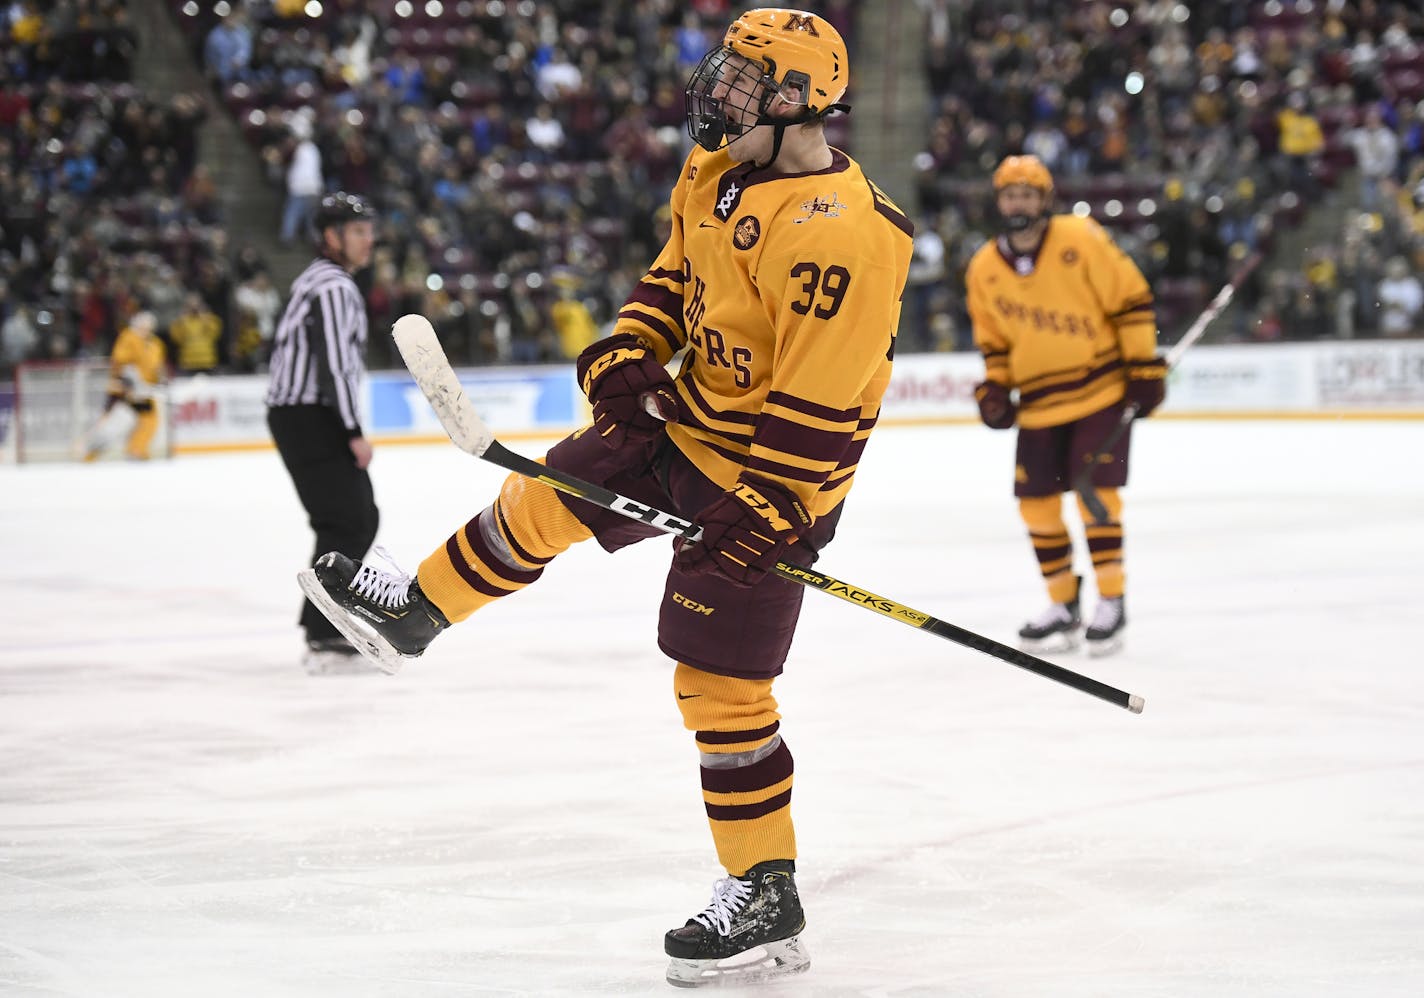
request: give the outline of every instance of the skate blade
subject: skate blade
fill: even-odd
[[[308,651],[303,657],[301,663],[303,669],[310,675],[371,675],[382,671],[376,664],[360,654],[349,654],[325,651]]]
[[[407,658],[398,652],[380,635],[359,625],[337,604],[321,585],[312,569],[304,569],[297,574],[299,584],[304,593],[323,614],[362,655],[374,663],[383,673],[394,674],[400,670]]]
[[[1087,641],[1087,655],[1094,658],[1111,656],[1120,651],[1123,646],[1123,640],[1120,634],[1100,641]]]
[[[674,986],[684,988],[734,986],[766,983],[805,972],[810,966],[810,958],[796,935],[785,939],[755,947],[743,953],[720,960],[671,959],[666,974],[667,981]]]
[[[1076,633],[1060,633],[1039,639],[1019,638],[1018,646],[1022,651],[1035,655],[1046,655],[1070,653],[1074,652],[1080,647],[1080,640]]]

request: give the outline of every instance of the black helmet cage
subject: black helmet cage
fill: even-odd
[[[797,88],[804,97],[809,91],[810,78],[806,73],[789,69],[781,81],[777,81],[775,62],[764,63],[746,58],[726,45],[709,51],[694,70],[685,89],[687,128],[692,140],[707,151],[716,151],[757,124],[789,125],[811,121],[819,116],[807,109],[795,118],[773,117],[767,114],[772,99],[786,88]],[[732,68],[727,65],[732,56],[747,62],[744,66]],[[739,118],[751,118],[750,123],[743,123],[727,113],[729,108],[740,112]],[[720,85],[726,89],[725,95],[719,98],[714,94]]]

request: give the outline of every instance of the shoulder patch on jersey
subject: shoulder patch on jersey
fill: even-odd
[[[719,180],[719,196],[714,208],[714,215],[724,222],[728,220],[740,202],[744,189],[743,178],[730,171]]]
[[[746,215],[739,219],[734,228],[733,243],[736,248],[746,250],[754,246],[760,238],[761,232],[759,220],[754,215]]]
[[[793,220],[797,225],[818,217],[836,218],[840,216],[842,212],[847,206],[839,201],[837,194],[833,192],[828,198],[818,195],[807,201],[802,202],[800,208],[805,214]]]

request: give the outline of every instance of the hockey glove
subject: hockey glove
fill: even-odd
[[[592,344],[581,353],[576,362],[577,373],[582,389],[592,405],[595,429],[604,445],[615,450],[627,443],[637,444],[650,440],[662,432],[664,422],[678,422],[678,399],[672,381],[665,368],[637,337],[627,333],[615,335]]]
[[[1167,371],[1166,361],[1160,357],[1144,361],[1126,362],[1127,379],[1125,393],[1125,402],[1136,407],[1136,418],[1144,418],[1150,415],[1165,399],[1165,379]]]
[[[1016,423],[1017,407],[1010,397],[1009,388],[999,383],[987,380],[976,385],[974,392],[979,408],[981,420],[991,429],[1009,429]]]
[[[696,519],[704,531],[697,542],[681,541],[674,559],[676,566],[690,575],[718,572],[739,587],[752,587],[773,570],[788,546],[796,542],[813,521],[801,501],[782,486],[751,474],[744,474],[735,486],[701,512]]]

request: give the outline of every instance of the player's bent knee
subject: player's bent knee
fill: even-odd
[[[1062,533],[1066,529],[1062,514],[1062,501],[1059,495],[1035,497],[1020,497],[1019,508],[1022,520],[1033,533],[1048,534]]]
[[[678,663],[674,675],[675,696],[686,728],[698,733],[700,748],[713,751],[739,751],[749,743],[764,742],[775,734],[780,718],[770,679],[758,680],[721,676]]]

